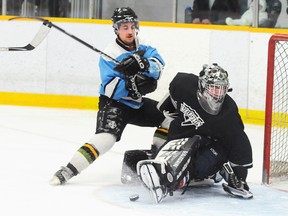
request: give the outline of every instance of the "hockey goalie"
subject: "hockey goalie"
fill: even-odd
[[[235,102],[227,93],[229,90],[229,84],[228,73],[216,63],[211,65],[204,65],[198,76],[190,73],[178,73],[171,82],[169,88],[169,94],[159,102],[158,109],[163,112],[169,113],[173,113],[173,119],[170,124],[169,131],[160,133],[153,142],[152,150],[133,150],[125,152],[122,171],[122,182],[125,183],[138,178],[150,192],[155,202],[160,203],[168,194],[172,195],[174,191],[188,187],[190,182],[195,180],[212,179],[217,183],[223,179],[226,181],[222,185],[225,192],[232,196],[240,198],[248,199],[253,197],[246,180],[248,173],[248,169],[252,167],[252,149],[249,139],[244,130],[244,125],[238,112],[238,108]]]

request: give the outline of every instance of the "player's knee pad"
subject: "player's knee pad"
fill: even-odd
[[[105,105],[105,107],[98,112],[97,115],[97,124],[96,133],[101,133],[105,132],[108,133],[113,134],[117,137],[117,141],[119,141],[121,137],[121,135],[126,125],[124,122],[124,121],[121,114],[122,113],[121,109],[120,109],[116,107],[109,107],[109,105]]]
[[[227,161],[226,156],[223,147],[216,143],[214,143],[199,149],[199,150],[193,162],[193,177],[196,178],[205,178],[214,174],[221,169],[223,164]]]
[[[124,156],[122,165],[121,178],[121,182],[124,184],[134,183],[138,181],[138,178],[136,168],[137,163],[141,160],[145,160],[150,159],[151,155],[152,155],[150,150],[129,150],[124,153]]]

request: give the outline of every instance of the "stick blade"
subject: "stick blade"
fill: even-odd
[[[41,24],[40,28],[37,33],[34,37],[30,43],[25,46],[21,47],[0,47],[0,51],[30,51],[32,50],[40,44],[47,36],[51,29],[52,25],[52,24],[50,21],[46,20],[44,20],[42,26]],[[21,17],[14,17],[14,19],[19,18]],[[12,17],[11,19],[13,19]]]

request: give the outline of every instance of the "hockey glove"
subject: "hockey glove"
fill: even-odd
[[[143,74],[138,73],[136,76],[125,76],[125,86],[129,93],[128,93],[131,98],[136,99],[140,98],[140,97],[152,92],[157,88],[157,80],[154,79],[150,77],[148,77]]]
[[[136,84],[138,89],[142,96],[155,91],[157,87],[157,80],[151,77],[148,77],[142,74],[137,74],[136,79]]]
[[[140,50],[138,51],[126,58],[121,61],[121,63],[116,65],[114,69],[115,70],[125,75],[132,76],[138,73],[139,71],[142,72],[148,71],[150,65],[148,60],[145,56],[144,58],[143,56],[145,52],[144,50]]]

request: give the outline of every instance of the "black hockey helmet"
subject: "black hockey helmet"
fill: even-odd
[[[200,71],[199,76],[198,84],[199,88],[198,95],[198,99],[200,104],[205,111],[211,114],[215,115],[219,113],[222,106],[222,104],[228,91],[229,87],[229,82],[228,75],[227,71],[226,71],[216,63],[215,63],[211,65],[204,65],[202,70]]]
[[[119,24],[126,22],[134,22],[137,30],[139,30],[139,22],[138,17],[134,11],[129,7],[120,7],[115,9],[111,18],[113,23],[114,32],[117,34],[119,26]]]

